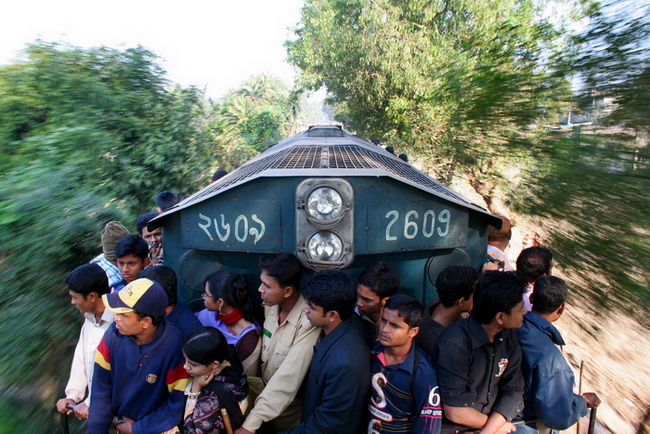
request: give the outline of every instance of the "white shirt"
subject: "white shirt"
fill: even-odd
[[[76,346],[71,367],[69,380],[65,390],[66,398],[74,400],[75,404],[81,402],[86,394],[86,387],[88,391],[88,396],[85,400],[86,405],[90,406],[90,395],[96,350],[105,332],[114,320],[114,313],[106,308],[100,320],[97,321],[93,312],[88,312],[84,314],[85,319],[80,334],[79,340]]]

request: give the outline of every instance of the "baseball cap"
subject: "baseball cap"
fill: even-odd
[[[101,245],[105,258],[109,261],[114,261],[117,259],[114,252],[118,240],[124,236],[131,234],[126,227],[117,221],[110,221],[105,226],[101,233]]]
[[[133,311],[138,311],[153,316],[164,316],[168,301],[166,293],[160,284],[151,280],[145,278],[141,278],[133,281],[118,292],[103,295],[102,298],[105,305],[108,309],[116,313],[125,313]]]

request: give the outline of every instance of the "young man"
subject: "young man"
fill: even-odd
[[[148,266],[150,262],[148,256],[148,247],[144,239],[137,235],[128,235],[121,238],[117,243],[115,250],[115,255],[117,259],[118,268],[127,284],[135,280],[138,273]]]
[[[464,266],[449,266],[440,273],[435,282],[438,298],[432,301],[425,309],[420,331],[415,338],[415,342],[426,352],[432,356],[438,339],[443,330],[452,323],[459,319],[463,313],[470,312],[473,306],[473,294],[478,281],[478,273],[475,268]]]
[[[358,434],[362,429],[369,385],[369,373],[370,353],[366,346],[362,321],[354,312],[356,297],[356,288],[348,274],[339,270],[327,270],[318,272],[308,281],[303,291],[307,303],[304,310],[309,321],[313,326],[321,328],[325,336],[316,344],[307,379],[301,421],[300,425],[286,432],[290,434],[334,433],[341,434]]]
[[[503,220],[502,228],[500,230],[493,226],[489,225],[488,228],[488,237],[487,254],[489,259],[495,266],[498,271],[514,271],[514,269],[508,260],[504,252],[508,246],[512,236],[512,223],[507,217],[500,215],[496,215]]]
[[[575,424],[583,416],[587,414],[587,408],[599,406],[600,401],[596,393],[585,393],[581,396],[573,393],[574,375],[559,348],[565,344],[559,332],[552,323],[558,320],[566,308],[567,286],[562,279],[550,276],[543,276],[536,280],[531,298],[533,302],[533,310],[525,315],[523,327],[516,329],[523,355],[522,370],[526,382],[523,418],[539,420],[536,424],[522,425],[517,428],[517,433],[548,433],[550,428],[554,430],[564,430]]]
[[[166,292],[168,304],[165,310],[165,314],[167,321],[177,327],[182,333],[185,339],[186,339],[202,326],[200,322],[189,307],[182,303],[178,302],[177,289],[177,277],[175,272],[171,267],[164,265],[160,265],[155,267],[149,267],[137,274],[137,278],[147,278],[160,284]]]
[[[83,314],[85,318],[74,354],[70,371],[70,377],[65,390],[66,398],[57,401],[57,410],[61,413],[71,414],[73,410],[77,418],[87,418],[90,404],[90,398],[96,349],[104,334],[113,321],[113,313],[106,309],[101,296],[110,292],[106,272],[97,264],[86,264],[75,269],[65,279],[72,304]],[[67,408],[68,404],[75,406],[72,410]],[[87,389],[88,395],[84,401]]]
[[[167,190],[160,193],[156,196],[157,212],[160,213],[164,212],[178,203],[178,196],[172,190]]]
[[[321,329],[311,325],[304,311],[305,301],[300,292],[300,284],[302,269],[299,260],[292,254],[283,252],[260,260],[261,273],[259,290],[264,306],[265,316],[261,360],[261,376],[266,385],[257,398],[253,407],[242,427],[237,430],[235,434],[247,434],[257,431],[263,423],[270,422],[276,432],[293,428],[299,424],[302,408],[302,397],[297,396],[311,362],[314,347],[320,336]]]
[[[474,306],[470,318],[458,320],[445,329],[438,340],[434,355],[445,417],[454,423],[481,430],[482,434],[504,433],[514,431],[514,427],[510,422],[523,408],[524,383],[521,371],[521,353],[515,330],[522,325],[525,312],[522,297],[525,287],[525,281],[515,273],[509,272],[488,271],[481,276],[474,295]]]
[[[358,278],[357,292],[358,296],[357,305],[357,310],[362,317],[371,323],[372,332],[371,341],[376,340],[378,326],[380,321],[382,308],[390,296],[394,295],[399,287],[400,281],[399,277],[386,262],[377,262],[364,269]]]
[[[136,222],[136,227],[138,232],[148,245],[150,259],[153,265],[156,265],[163,262],[163,254],[162,231],[161,227],[156,228],[151,231],[148,230],[147,225],[149,221],[158,216],[158,213],[147,213],[140,215]]]
[[[89,434],[107,434],[112,421],[116,418],[116,429],[123,434],[160,434],[178,425],[182,419],[185,401],[184,391],[188,381],[188,375],[183,366],[185,362],[182,351],[183,336],[179,330],[164,319],[167,298],[164,290],[159,284],[148,279],[137,279],[118,292],[103,295],[104,304],[115,313],[115,322],[106,332],[97,350],[92,390],[93,404],[90,409],[88,428]]]
[[[436,374],[429,361],[429,357],[415,345],[413,339],[418,333],[422,317],[422,305],[416,300],[406,295],[398,294],[393,296],[386,302],[381,315],[379,335],[379,342],[375,343],[371,360],[371,396],[369,407],[370,420],[368,426],[368,433],[440,433],[442,413]]]
[[[119,222],[115,221],[111,221],[106,224],[101,233],[101,245],[103,253],[94,258],[90,263],[97,263],[105,272],[107,276],[110,288],[115,291],[120,290],[126,283],[123,278],[117,265],[117,259],[115,256],[115,248],[119,239],[129,234],[129,230]]]
[[[517,259],[517,271],[522,274],[527,283],[526,290],[523,298],[525,307],[527,312],[532,311],[532,305],[529,298],[532,292],[535,281],[542,276],[550,275],[553,264],[552,261],[552,254],[548,249],[541,247],[531,247],[521,251]]]

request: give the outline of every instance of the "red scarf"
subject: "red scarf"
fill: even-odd
[[[218,319],[220,320],[228,326],[231,326],[238,322],[239,320],[243,318],[244,314],[243,310],[239,309],[233,309],[231,313],[227,315],[218,315]]]

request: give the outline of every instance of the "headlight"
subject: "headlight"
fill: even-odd
[[[328,187],[319,187],[310,193],[307,202],[306,210],[309,216],[320,221],[327,220],[334,220],[339,218],[344,212],[343,200],[339,192],[332,188]]]
[[[343,250],[343,243],[340,237],[333,232],[325,231],[321,231],[314,234],[309,240],[307,244],[307,253],[310,258],[321,261],[336,261],[341,257]]]

